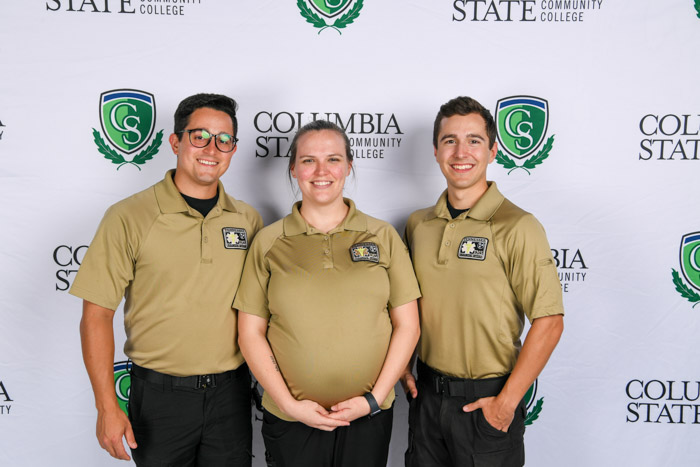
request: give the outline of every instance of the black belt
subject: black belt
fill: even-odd
[[[239,368],[221,373],[189,376],[184,377],[172,376],[132,364],[130,372],[138,378],[156,384],[160,384],[198,389],[215,388],[217,385],[238,377],[248,371],[247,365],[244,362]]]
[[[457,378],[445,375],[431,368],[420,360],[418,360],[417,365],[418,381],[422,383],[420,387],[428,387],[436,393],[450,397],[462,397],[471,400],[498,395],[508,379],[509,375],[505,375],[500,377],[481,379],[467,379]]]

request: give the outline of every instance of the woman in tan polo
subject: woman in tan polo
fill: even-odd
[[[298,183],[303,200],[294,205],[291,214],[260,231],[252,244],[234,305],[239,311],[239,343],[250,369],[264,388],[264,414],[262,431],[269,463],[278,467],[386,466],[392,422],[393,388],[415,348],[419,335],[419,324],[416,301],[420,294],[406,247],[392,226],[359,212],[352,201],[343,197],[344,183],[352,168],[352,155],[348,138],[341,128],[327,121],[314,121],[301,128],[292,140],[289,173]]]

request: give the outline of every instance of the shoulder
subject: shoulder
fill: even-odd
[[[284,236],[284,219],[281,219],[261,229],[255,236],[252,247],[257,254],[266,254],[273,246],[276,240]]]
[[[154,219],[157,218],[160,212],[155,194],[154,185],[116,203],[108,208],[104,217],[103,222],[114,222],[118,221],[128,225],[151,224]]]
[[[430,219],[434,218],[435,206],[431,206],[429,207],[423,208],[415,211],[409,215],[406,225],[406,230],[411,231],[415,229],[418,225]]]
[[[225,194],[230,204],[232,204],[238,214],[242,216],[247,219],[256,232],[261,229],[263,225],[262,217],[256,209],[249,204],[241,200],[235,198],[227,193]]]
[[[505,233],[518,234],[522,234],[526,235],[532,233],[543,232],[543,227],[534,215],[516,205],[506,198],[496,212],[492,218],[492,222],[495,228]]]

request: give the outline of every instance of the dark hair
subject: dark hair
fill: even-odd
[[[343,138],[345,146],[346,157],[349,162],[352,162],[353,158],[350,142],[348,136],[342,128],[336,124],[326,120],[316,120],[302,126],[295,135],[291,143],[290,150],[290,155],[288,167],[288,175],[291,182],[291,173],[292,169],[295,165],[299,138],[305,134],[314,131],[328,130],[333,131],[340,135]]]
[[[487,134],[489,141],[489,148],[492,148],[496,140],[497,134],[497,128],[494,119],[489,110],[484,107],[477,101],[469,97],[461,96],[452,99],[441,106],[439,111],[436,116],[434,123],[433,134],[433,146],[437,149],[438,139],[442,119],[457,115],[468,115],[474,113],[479,114],[485,121]]]
[[[233,124],[234,138],[236,137],[238,129],[236,114],[237,104],[235,100],[227,96],[219,94],[199,93],[186,98],[179,103],[174,115],[174,132],[181,141],[182,136],[181,132],[185,129],[189,122],[190,117],[193,112],[201,108],[210,108],[224,112],[230,116]]]

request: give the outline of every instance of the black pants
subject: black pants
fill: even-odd
[[[196,382],[197,377],[175,378],[138,367],[132,368],[129,414],[138,447],[132,451],[132,456],[138,467],[192,467],[196,466],[217,467],[251,467],[252,441],[250,375],[246,364],[236,370],[216,376],[215,387],[208,381],[202,385],[189,383]]]
[[[483,397],[496,396],[502,388],[507,377],[484,380],[462,380],[444,377],[419,361],[418,396],[411,401],[409,409],[409,444],[405,459],[405,467],[522,467],[524,463],[524,448],[523,439],[524,433],[525,405],[523,400],[516,409],[513,420],[507,432],[502,432],[489,424],[480,409],[469,413],[464,413],[461,407]]]
[[[386,467],[393,420],[393,407],[381,412],[372,418],[366,417],[359,418],[346,427],[339,427],[330,432],[312,428],[300,422],[287,422],[265,411],[263,415],[262,433],[266,449],[267,466],[272,467]]]

